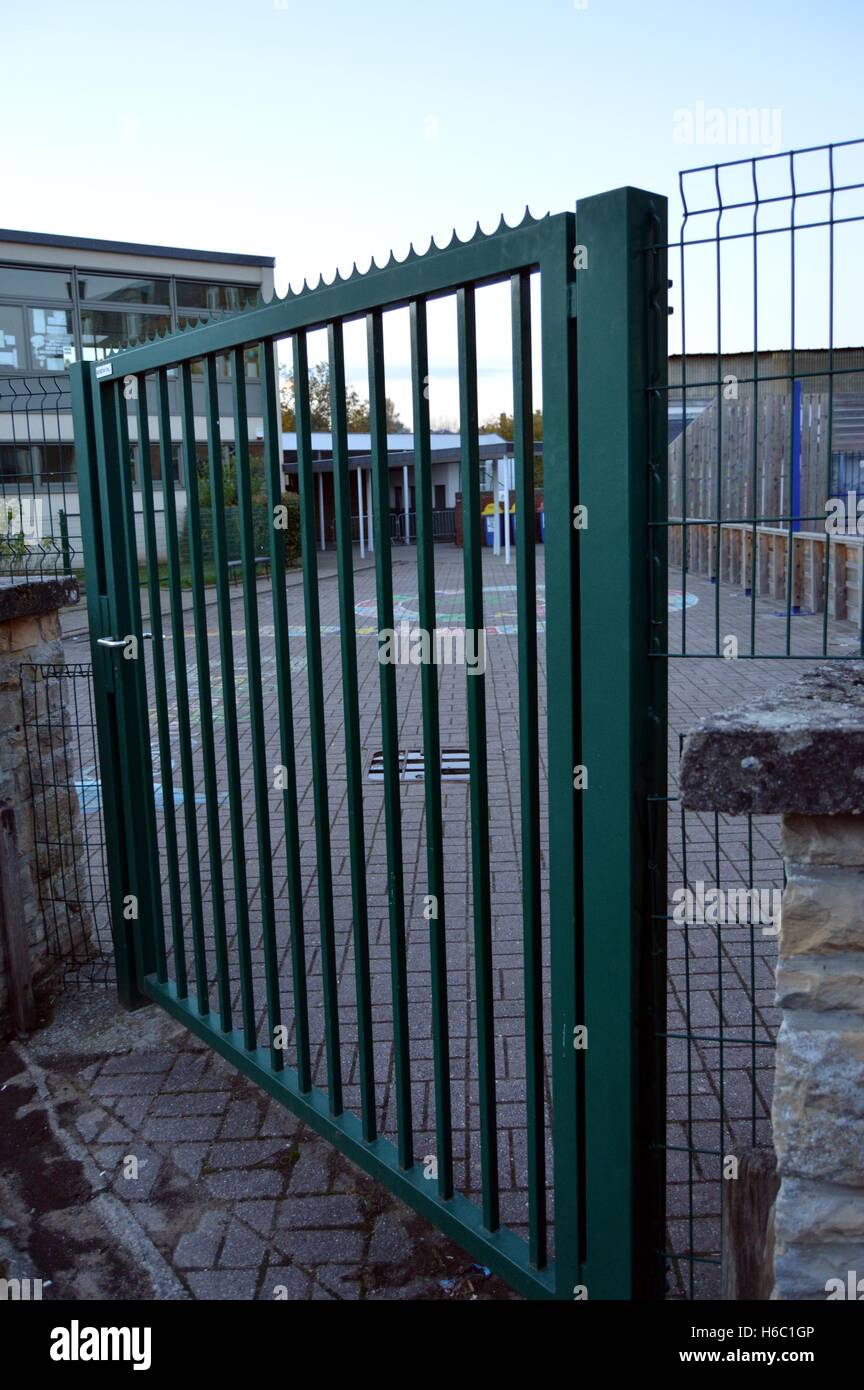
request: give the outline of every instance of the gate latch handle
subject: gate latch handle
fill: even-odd
[[[118,639],[111,637],[104,637],[97,639],[97,644],[112,650],[125,647],[128,639]],[[148,631],[142,633],[142,638],[152,640],[152,633]]]

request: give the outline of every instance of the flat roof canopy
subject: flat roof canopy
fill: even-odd
[[[275,267],[275,258],[249,254],[237,254],[141,243],[114,241],[109,239],[78,237],[66,235],[0,229],[0,242],[49,247],[53,246],[69,250],[85,250],[118,254],[130,254],[140,256],[210,262],[218,264]]]
[[[389,468],[414,467],[414,435],[388,435],[388,464]],[[349,468],[371,468],[374,461],[371,434],[350,434],[349,438]],[[459,435],[431,435],[432,463],[458,463],[461,457]],[[498,435],[480,435],[478,450],[480,459],[503,459],[513,452],[513,445]],[[313,473],[333,473],[333,454],[327,452],[324,459],[313,459]],[[332,435],[319,432],[313,435],[313,449],[319,452],[332,448]],[[297,434],[282,434],[282,450],[297,449]],[[297,463],[293,460],[283,464],[284,473],[297,473]]]

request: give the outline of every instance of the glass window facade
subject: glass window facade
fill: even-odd
[[[133,313],[82,307],[81,316],[82,356],[85,361],[101,360],[109,351],[123,346],[134,339],[148,338],[171,330],[171,315],[143,313]]]
[[[0,372],[63,373],[76,359],[96,360],[136,339],[147,338],[255,304],[258,287],[205,280],[145,275],[120,275],[84,268],[64,270],[0,263]],[[253,350],[246,355],[248,378],[259,377],[258,353]],[[220,377],[230,375],[230,366],[226,359],[220,360]]]
[[[178,280],[176,288],[178,311],[184,309],[195,309],[208,315],[225,312],[233,312],[253,306],[256,299],[256,288],[198,281]],[[188,318],[198,318],[198,313]]]
[[[40,371],[55,372],[64,371],[75,358],[73,318],[71,309],[56,307],[33,307],[28,310],[30,354],[31,365]]]
[[[23,369],[28,365],[24,335],[24,309],[18,306],[0,304],[0,368]]]
[[[15,483],[25,488],[25,495],[31,486],[37,487],[60,483],[68,484],[75,481],[75,466],[74,445],[70,443],[53,444],[34,444],[28,445],[6,444],[0,445],[0,483]]]
[[[78,279],[79,298],[91,302],[108,302],[120,304],[152,305],[170,308],[170,280],[133,277],[121,277],[99,273],[79,272]]]
[[[28,269],[18,266],[0,265],[0,299],[53,299],[69,302],[72,298],[72,276],[70,272],[57,271],[44,269]]]

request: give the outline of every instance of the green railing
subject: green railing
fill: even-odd
[[[78,530],[78,514],[70,410],[69,379],[63,374],[33,376],[20,373],[0,374],[0,579],[23,583],[69,575],[82,567]]]
[[[663,1098],[643,977],[652,968],[646,854],[640,814],[647,791],[664,787],[662,691],[651,690],[647,634],[666,612],[651,611],[646,523],[649,468],[645,389],[665,366],[665,255],[644,249],[665,239],[663,199],[622,189],[559,214],[395,262],[73,369],[74,409],[120,996],[129,1005],[152,999],[525,1295],[556,1298],[662,1296],[662,1175],[650,1093]],[[502,1225],[496,1005],[486,676],[465,675],[469,777],[473,1051],[479,1107],[480,1202],[464,1194],[454,1178],[453,1015],[448,989],[450,887],[445,856],[438,671],[429,663],[421,671],[428,960],[422,988],[409,971],[396,670],[378,664],[393,1077],[378,1074],[369,909],[372,867],[366,835],[345,399],[345,323],[362,321],[368,346],[377,628],[395,627],[386,436],[384,313],[408,306],[414,423],[419,625],[436,631],[436,569],[429,407],[428,303],[445,295],[456,299],[466,626],[470,633],[484,629],[478,434],[476,293],[495,282],[510,288],[517,508],[533,511],[534,464],[531,302],[539,287],[545,487],[546,683],[539,681],[535,540],[527,527],[516,546],[522,953],[528,1239]],[[286,599],[283,531],[269,527],[271,599],[266,638],[273,643],[280,768],[278,802],[273,791],[272,700],[263,688],[244,351],[262,355],[264,457],[268,508],[275,517],[283,486],[276,344],[290,339],[295,383],[308,713],[299,750],[311,763],[319,941],[305,932],[311,912],[298,807],[297,702]],[[322,653],[307,336],[326,328],[330,368],[338,569],[344,799],[334,816]],[[170,613],[162,630],[152,483],[142,476],[152,641],[142,640],[126,398],[137,395],[137,438],[146,452],[155,419],[166,479],[172,477],[168,371],[179,374],[193,605],[184,615],[173,488],[164,489]],[[244,613],[232,613],[225,528],[217,356],[231,353]],[[435,1162],[418,1153],[411,1018],[417,990],[431,1019]],[[203,379],[216,607],[207,609],[195,449],[195,383]],[[341,992],[334,902],[337,823],[347,827],[346,877],[350,872],[353,1004]],[[395,1093],[395,1142],[382,1134],[380,1088],[386,1079]],[[541,893],[541,795],[548,811],[548,898]],[[249,747],[242,767],[237,718],[241,692]],[[161,770],[157,808],[151,741],[151,716]],[[358,1063],[347,1077],[342,1063],[349,1032]],[[276,840],[285,863],[284,883],[273,881]],[[614,515],[620,541],[611,547],[603,516]],[[290,908],[290,940],[280,935],[283,897]],[[577,529],[575,508],[587,502],[591,525]],[[287,945],[290,981],[280,978],[280,946]],[[225,731],[216,736],[214,691]],[[554,1193],[554,1261],[548,1218]],[[320,1053],[327,1080],[313,1083]]]
[[[669,373],[649,396],[652,431],[662,439],[667,414],[678,413],[682,432],[654,457],[648,523],[657,603],[666,605],[667,573],[678,612],[651,628],[654,684],[698,688],[699,694],[681,699],[676,743],[696,723],[696,714],[723,710],[780,680],[776,663],[844,661],[864,655],[864,537],[856,514],[864,464],[864,370],[859,269],[864,243],[864,143],[861,139],[687,169],[679,174],[681,216],[675,239],[655,238],[675,280]],[[647,809],[654,884],[654,936],[658,963],[670,942],[669,1018],[663,971],[655,982],[657,1049],[669,1053],[684,1083],[665,1138],[674,1204],[668,1248],[678,1292],[692,1298],[718,1295],[728,1156],[771,1145],[773,1053],[780,1015],[772,1006],[776,939],[751,920],[738,929],[707,914],[692,922],[673,918],[666,882],[666,837],[671,825],[671,889],[779,890],[784,882],[779,827],[773,819],[687,812],[659,783]]]

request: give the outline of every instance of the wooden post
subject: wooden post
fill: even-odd
[[[32,962],[21,909],[17,840],[14,809],[9,803],[0,800],[0,937],[6,969],[10,1009],[16,1029],[19,1033],[29,1033],[35,1025],[36,1011],[32,985]]]
[[[749,1149],[740,1154],[737,1178],[724,1183],[724,1205],[722,1227],[721,1300],[770,1300],[774,1281],[773,1264],[773,1225],[769,1219],[779,1186],[774,1149]]]

